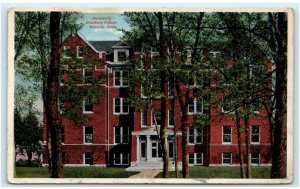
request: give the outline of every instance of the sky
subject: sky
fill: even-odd
[[[123,15],[119,13],[85,13],[81,19],[78,22],[83,24],[83,28],[78,32],[82,35],[88,40],[90,41],[101,40],[105,41],[112,40],[119,40],[122,35],[122,32],[117,29],[123,29],[128,30],[129,26],[124,19]]]

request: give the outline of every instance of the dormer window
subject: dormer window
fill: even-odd
[[[79,58],[83,58],[83,47],[81,46],[77,46],[77,57]]]
[[[126,52],[118,52],[118,60],[119,62],[123,62],[126,61]]]

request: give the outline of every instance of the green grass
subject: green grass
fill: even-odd
[[[190,167],[190,177],[193,178],[240,178],[239,169],[239,167],[208,167],[201,166],[197,167]],[[253,167],[252,170],[252,178],[270,178],[270,167]],[[175,178],[175,172],[170,172],[170,178]],[[155,177],[156,178],[162,178],[162,172]],[[181,177],[181,171],[178,176]]]
[[[125,168],[110,168],[90,167],[64,167],[64,178],[128,178],[129,176],[137,174],[139,172],[127,172],[126,173]],[[50,178],[50,174],[49,173],[48,168],[40,167],[16,167],[15,170],[15,177],[18,178]]]

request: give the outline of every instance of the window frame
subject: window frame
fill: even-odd
[[[113,81],[114,87],[128,87],[128,82],[126,86],[124,83],[123,78],[123,72],[126,72],[128,74],[128,71],[126,70],[116,70],[114,71],[113,72],[113,78],[114,76]],[[119,72],[120,74],[120,78],[119,79],[120,85],[116,85],[116,72]],[[126,76],[128,77],[128,75]]]
[[[94,76],[93,71],[93,67],[84,67],[83,70],[83,74],[84,82],[85,84],[89,84],[93,82],[94,81],[94,77],[92,76]],[[87,81],[86,74],[86,70],[91,70],[91,76],[88,77],[91,77],[91,81]]]
[[[175,114],[174,110],[170,109],[168,111],[168,127],[173,128],[174,128],[175,123]],[[170,114],[171,110],[173,113],[173,122],[174,124],[172,124],[174,125],[170,124],[171,119],[170,121]]]
[[[194,166],[203,165],[203,153],[201,152],[195,152],[193,153],[189,153],[189,164]],[[197,163],[198,156],[196,155],[200,155],[201,159],[201,163]],[[190,163],[191,158],[193,161],[193,163]],[[192,158],[190,156],[191,154]]]
[[[84,52],[83,47],[84,46],[80,46],[80,45],[76,47],[76,57],[79,58],[83,58],[84,54],[83,50]],[[79,48],[82,48],[82,56],[79,56]]]
[[[124,112],[123,109],[123,104],[126,99],[127,98],[120,97],[116,97],[114,98],[113,99],[113,114],[116,115],[128,115],[129,113],[129,103],[127,106],[127,112]],[[120,112],[116,112],[115,109],[116,102],[115,104],[116,99],[120,99]]]
[[[68,56],[68,52],[67,52],[69,49],[72,54],[71,46],[64,46],[64,51],[65,53],[63,58],[69,59],[73,56]]]
[[[86,165],[92,166],[93,164],[93,152],[84,152],[83,155],[83,164]],[[90,159],[91,163],[89,164],[86,163],[86,158],[87,160],[86,155],[88,153],[90,153],[91,157]]]
[[[148,119],[147,121],[148,118],[147,111],[148,110],[142,110],[141,113],[141,128],[146,128],[147,126]],[[145,120],[143,118],[145,112],[145,117],[146,121],[145,119],[146,125],[143,124],[143,120]]]
[[[93,126],[84,126],[83,129],[83,144],[93,144],[94,140],[93,142],[94,139],[94,137],[93,134],[94,136],[94,131]],[[92,138],[91,140],[93,141],[90,142],[86,142],[86,134],[87,136],[86,132],[86,128],[92,128],[92,135],[91,133]]]
[[[223,127],[222,125],[222,144],[232,144],[232,126],[228,125],[224,125]],[[226,127],[230,128],[230,142],[225,142],[224,139],[225,138],[224,135],[224,128]]]
[[[188,102],[192,102],[190,101],[193,100],[193,104],[194,108],[193,107],[193,112],[190,112],[190,103],[188,105],[188,115],[201,114],[203,113],[203,107],[204,109],[203,104],[203,98],[193,98]],[[197,109],[197,105],[198,99],[201,99],[201,111],[198,111]]]
[[[251,128],[250,141],[251,144],[260,144],[261,140],[261,130],[259,125],[251,125]],[[258,135],[257,133],[258,137],[258,142],[253,142],[252,140],[253,136],[252,138],[253,132],[253,127],[257,127],[258,129]]]
[[[251,153],[251,165],[259,165],[260,163],[260,153]],[[254,160],[253,155],[253,154],[257,154],[258,155],[257,159],[258,157],[258,163],[253,163],[253,158]],[[255,157],[255,159],[256,159],[256,158]]]
[[[154,120],[153,115],[153,111],[156,110],[154,111],[159,111],[161,115],[161,110],[152,109],[151,114],[151,127],[155,127],[156,126],[154,121],[153,118]],[[160,126],[160,124],[156,124],[159,126]],[[160,117],[161,117],[161,116],[160,115]],[[160,119],[161,121],[161,118]]]
[[[127,135],[124,134],[124,128],[126,128],[122,126],[120,127],[114,127],[114,144],[125,144],[129,144],[130,140],[130,131],[129,127],[125,127],[127,128]],[[116,141],[116,129],[120,129],[120,142],[118,143]],[[128,137],[128,141],[126,142],[124,142],[124,138],[126,138],[123,136],[127,136]]]
[[[193,128],[189,128],[188,137],[188,144],[191,145],[196,145],[203,144],[203,128],[197,128],[191,127]],[[198,134],[197,130],[200,129],[201,131],[201,142],[197,142],[197,138]],[[193,130],[193,143],[190,143],[190,130]]]
[[[113,156],[113,164],[116,165],[129,165],[129,153],[114,153]],[[117,154],[121,155],[120,156],[120,163],[115,163],[116,155]],[[124,159],[127,159],[123,157],[125,156],[123,155],[127,155],[127,158],[128,162],[126,163],[124,163]]]
[[[83,100],[83,114],[93,114],[94,108],[94,104],[92,101],[92,111],[86,110],[86,102],[87,98],[86,96]]]
[[[222,165],[232,165],[232,152],[222,152]],[[224,155],[225,153],[229,153],[230,155],[230,163],[224,163],[224,158],[225,160]]]

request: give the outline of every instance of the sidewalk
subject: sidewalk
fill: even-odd
[[[141,170],[141,172],[135,175],[128,177],[131,178],[154,178],[157,174],[161,172],[161,170],[149,169],[144,169],[146,170]]]

